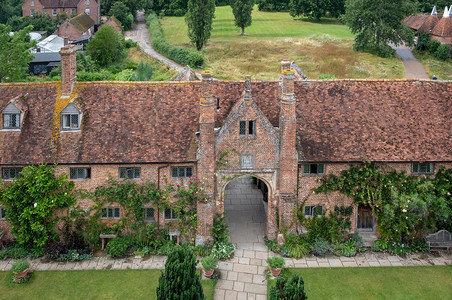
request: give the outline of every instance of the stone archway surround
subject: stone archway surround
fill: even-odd
[[[251,176],[256,178],[260,180],[265,183],[268,189],[268,208],[266,218],[266,235],[271,239],[275,239],[277,236],[276,209],[278,203],[276,195],[276,172],[228,172],[222,171],[217,174],[216,190],[217,192],[216,197],[216,213],[223,214],[224,210],[225,190],[227,185],[234,179],[238,177],[247,176]]]

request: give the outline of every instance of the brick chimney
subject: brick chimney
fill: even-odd
[[[60,52],[61,60],[61,96],[69,96],[72,92],[74,85],[76,81],[76,54],[75,45],[66,45],[61,48]]]
[[[281,62],[282,70],[282,76],[279,123],[280,129],[280,138],[279,185],[280,198],[279,201],[279,212],[280,228],[284,224],[288,228],[292,223],[296,199],[298,168],[298,154],[296,148],[296,134],[297,130],[296,107],[296,101],[294,91],[295,70],[285,68],[287,65],[286,61]],[[289,229],[290,233],[295,231],[294,223]]]
[[[249,105],[252,99],[251,88],[251,77],[250,75],[246,75],[245,78],[245,90],[244,99],[246,104]]]
[[[291,64],[289,60],[285,59],[281,61],[281,72],[284,72],[286,70],[290,70],[291,68]]]
[[[215,190],[215,130],[214,132],[215,122],[216,105],[212,90],[213,74],[210,70],[201,72],[202,78],[200,104],[199,131],[199,144],[197,158],[198,163],[197,168],[197,179],[201,181],[204,186],[204,193],[207,198],[202,201],[198,201],[197,206],[198,223],[196,244],[202,244],[211,237],[211,226],[213,223],[213,219],[215,204],[214,200]]]

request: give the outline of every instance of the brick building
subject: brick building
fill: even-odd
[[[81,43],[83,40],[85,44],[93,37],[94,33],[94,23],[92,19],[85,13],[81,13],[81,14],[67,20],[61,24],[53,34],[63,38],[67,38],[71,42]]]
[[[66,13],[70,17],[73,15],[78,15],[82,13],[87,13],[96,24],[100,24],[100,0],[25,0],[22,7],[23,16],[32,16],[37,13],[44,13],[49,15],[54,18],[61,13]]]
[[[111,178],[154,182],[175,184],[192,176],[204,182],[207,199],[197,204],[199,222],[196,242],[201,243],[210,235],[213,214],[224,211],[225,188],[232,179],[245,175],[254,177],[263,191],[266,208],[266,235],[275,239],[282,223],[291,224],[295,206],[306,200],[304,211],[306,215],[315,214],[319,209],[326,211],[338,204],[352,204],[351,200],[339,195],[313,195],[311,189],[323,174],[337,174],[351,163],[360,163],[366,160],[378,162],[409,173],[435,173],[441,166],[452,167],[452,82],[417,80],[350,80],[302,81],[297,79],[287,60],[283,61],[281,79],[274,81],[253,81],[248,77],[242,82],[213,80],[211,72],[203,72],[202,82],[75,82],[75,52],[69,45],[61,51],[62,65],[62,82],[23,83],[0,84],[0,107],[3,119],[0,134],[0,165],[4,180],[11,180],[23,166],[42,162],[58,164],[58,172],[68,174],[79,188],[93,188]],[[374,231],[375,222],[365,207],[354,207],[353,229]],[[171,216],[155,207],[152,219],[164,226]],[[218,169],[217,162],[226,151],[228,163]],[[87,200],[79,199],[78,204],[85,209],[92,204]],[[112,217],[120,217],[121,210],[112,209]],[[0,221],[0,226],[5,227],[6,221]]]

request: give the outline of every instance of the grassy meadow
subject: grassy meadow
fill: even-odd
[[[426,71],[430,78],[435,74],[439,80],[452,80],[452,59],[445,61],[440,61],[436,59],[429,53],[413,51],[414,56],[422,63]]]
[[[158,281],[161,271],[157,270],[94,270],[92,271],[35,271],[30,280],[27,284],[14,284],[10,282],[12,274],[11,272],[0,272],[0,299],[113,299],[156,299],[156,290],[158,285]],[[216,280],[201,280],[206,299],[213,299],[214,291]]]
[[[388,267],[332,268],[321,268],[285,269],[286,274],[298,274],[303,277],[305,284],[305,290],[309,300],[320,299],[393,299],[430,299],[434,300],[443,299],[449,299],[452,294],[452,266],[429,266],[427,267]],[[269,287],[275,284],[276,280],[269,280]]]
[[[253,21],[251,26],[246,28],[244,38],[240,34],[240,29],[234,26],[234,18],[230,6],[216,7],[215,16],[211,38],[204,50],[206,61],[204,68],[213,71],[216,78],[231,80],[243,80],[245,75],[251,74],[253,79],[266,80],[274,80],[278,78],[280,72],[279,61],[285,58],[296,62],[309,79],[316,79],[323,75],[332,75],[338,78],[403,78],[403,64],[396,58],[384,59],[370,54],[355,52],[352,47],[353,41],[353,36],[347,27],[334,19],[323,18],[321,22],[305,19],[294,19],[286,12],[259,12],[256,5],[252,15]],[[162,25],[166,39],[172,44],[190,47],[186,25],[183,17],[165,17],[162,21]]]

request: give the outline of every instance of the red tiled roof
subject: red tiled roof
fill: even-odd
[[[410,28],[414,29],[415,30],[419,30],[419,28],[423,25],[430,15],[428,14],[419,14],[417,15],[413,15],[408,17],[403,20],[403,23]]]
[[[76,8],[78,4],[81,0],[39,0],[44,7],[47,8]]]
[[[433,29],[431,34],[439,37],[452,37],[452,17],[447,17],[449,18],[441,18]]]
[[[25,164],[43,162],[72,163],[127,163],[150,162],[175,162],[195,160],[191,146],[196,133],[199,129],[199,100],[201,89],[201,82],[171,83],[98,82],[94,83],[78,83],[76,89],[83,105],[83,124],[81,132],[61,132],[59,141],[53,151],[51,147],[52,129],[52,117],[59,83],[9,84],[0,84],[0,109],[4,108],[10,100],[20,95],[25,95],[28,111],[23,127],[20,132],[0,132],[0,164]],[[330,81],[296,82],[298,129],[300,158],[309,161],[361,161],[365,159],[377,161],[452,161],[452,82],[386,81]],[[279,82],[274,81],[252,82],[252,93],[254,101],[274,126],[279,126]],[[236,100],[240,98],[244,88],[243,82],[213,81],[213,94],[220,99],[220,109],[216,117],[216,127],[222,125]]]
[[[418,30],[422,32],[425,32],[430,33],[438,22],[439,20],[440,19],[436,16],[430,15],[428,17],[422,25]]]

